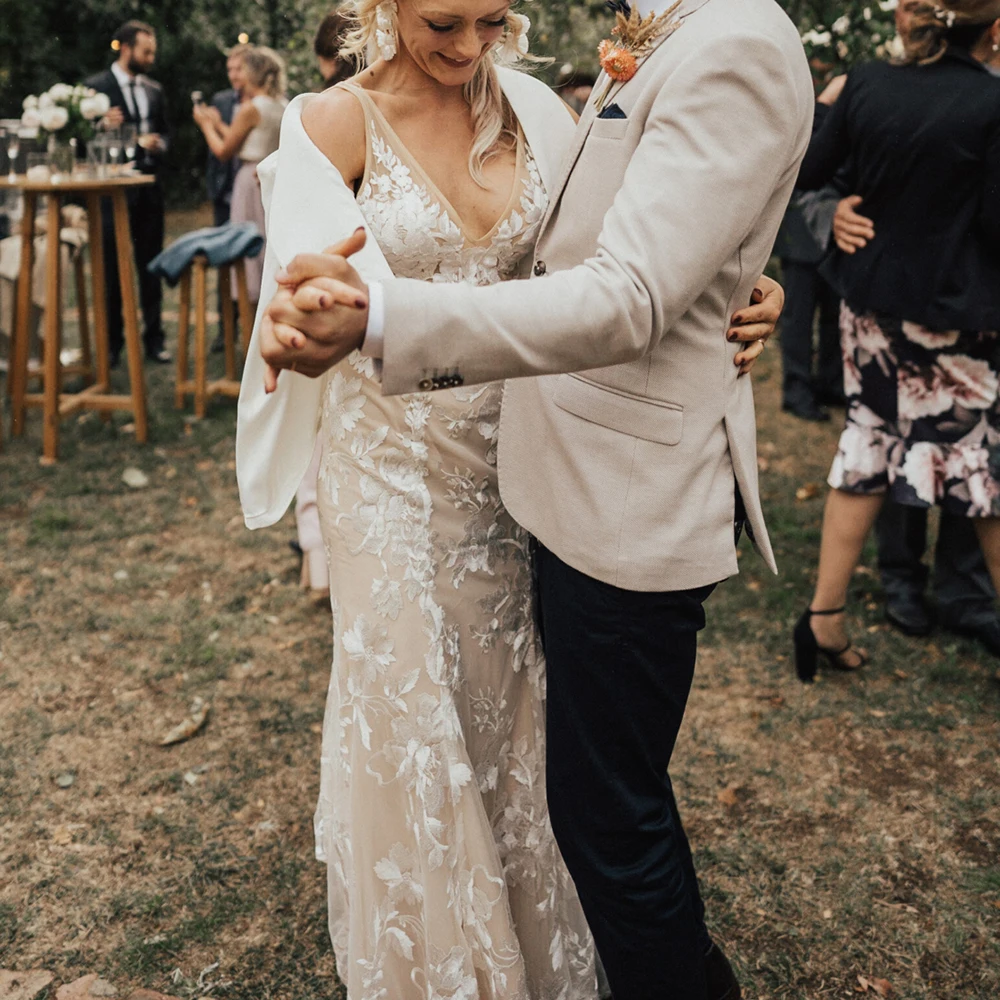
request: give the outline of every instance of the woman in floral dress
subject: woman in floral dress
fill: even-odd
[[[813,680],[819,653],[837,670],[859,669],[866,657],[847,642],[843,616],[849,581],[884,498],[912,506],[939,505],[955,514],[974,519],[994,583],[1000,588],[1000,248],[1000,2],[996,0],[950,0],[941,6],[922,3],[915,14],[902,65],[865,64],[850,72],[842,96],[830,110],[823,109],[800,176],[800,187],[818,188],[847,164],[877,233],[866,249],[852,254],[838,252],[825,272],[844,297],[841,321],[848,414],[832,469],[815,595],[794,633],[799,678]]]

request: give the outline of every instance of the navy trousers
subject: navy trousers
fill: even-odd
[[[698,633],[705,625],[704,603],[714,586],[684,592],[640,593],[615,588],[573,569],[541,545],[536,545],[535,564],[539,626],[547,663],[547,785],[551,820],[557,841],[573,877],[616,1000],[704,1000],[706,993],[704,958],[711,945],[690,849],[682,826],[668,771],[694,674]]]
[[[965,627],[992,622],[997,617],[996,596],[972,520],[942,510],[934,558],[933,591],[941,621],[946,627]],[[877,521],[878,562],[884,588],[889,595],[918,595],[924,593],[929,573],[923,559],[927,546],[928,511],[887,501]]]

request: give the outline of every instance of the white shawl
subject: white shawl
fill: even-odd
[[[265,367],[259,345],[261,314],[277,290],[276,271],[299,253],[321,252],[366,224],[352,194],[335,167],[313,143],[301,124],[302,111],[313,95],[300,95],[289,104],[282,122],[279,150],[258,165],[266,217],[267,238],[260,303],[243,375],[239,402],[236,447],[237,476],[245,524],[252,529],[273,525],[284,515],[311,461],[317,435],[326,378],[311,379],[297,373],[282,371],[276,392],[267,396],[263,387]],[[543,83],[518,71],[499,69],[502,88],[521,125],[547,190],[552,191],[573,133],[573,120],[559,98]],[[352,262],[365,281],[392,278],[391,270],[375,241],[371,239]]]

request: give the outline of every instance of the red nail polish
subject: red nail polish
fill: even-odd
[[[356,298],[356,307],[360,309],[366,308],[368,303],[364,298]]]

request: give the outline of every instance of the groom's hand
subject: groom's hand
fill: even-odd
[[[731,327],[727,333],[727,338],[732,342],[742,342],[748,345],[734,356],[734,362],[740,369],[740,375],[749,373],[764,350],[768,339],[774,332],[783,310],[785,295],[781,285],[768,277],[762,275],[751,296],[751,304],[733,314]]]
[[[268,367],[265,377],[265,391],[274,392],[280,370],[289,369],[313,378],[322,375],[363,343],[368,319],[368,289],[346,259],[364,246],[366,238],[364,230],[359,228],[350,238],[320,254],[301,254],[277,274],[279,290],[266,309],[261,328],[261,353]]]

